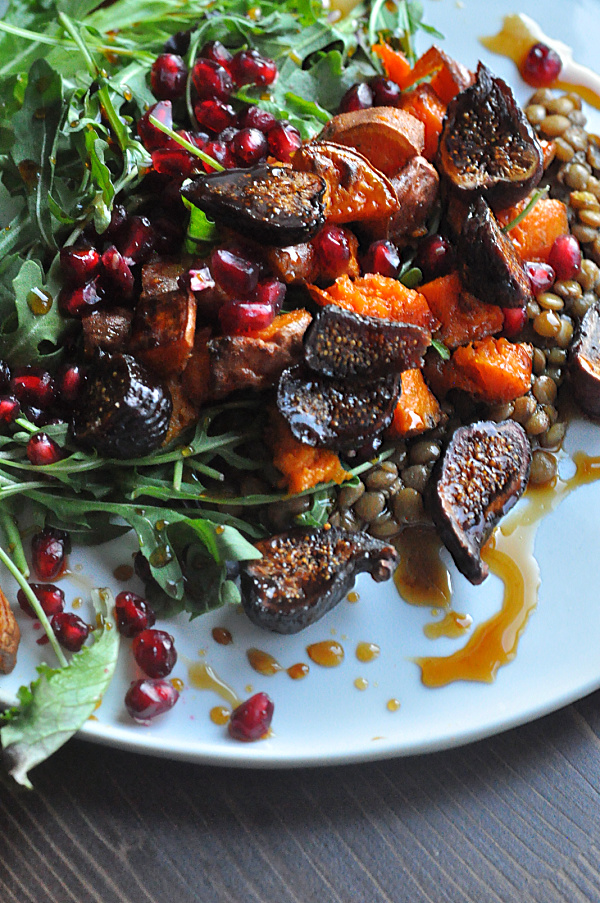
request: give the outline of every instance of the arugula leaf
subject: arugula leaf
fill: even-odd
[[[40,265],[34,260],[28,260],[23,263],[18,274],[12,281],[14,295],[12,299],[8,293],[0,292],[0,320],[2,327],[0,334],[0,357],[9,358],[14,365],[56,362],[62,353],[59,347],[67,327],[66,322],[59,310],[56,299],[59,289],[58,260],[50,270],[46,280]],[[47,298],[52,304],[46,313],[36,314],[32,308],[37,300],[43,301]]]
[[[74,655],[66,667],[53,669],[44,664],[37,669],[40,676],[28,687],[21,687],[18,694],[19,704],[2,715],[0,733],[3,759],[8,771],[19,784],[31,788],[28,772],[49,757],[79,730],[98,705],[114,674],[119,648],[119,634],[112,617],[114,601],[109,589],[92,590],[92,599],[96,610],[101,617],[102,627],[95,633],[93,643]]]

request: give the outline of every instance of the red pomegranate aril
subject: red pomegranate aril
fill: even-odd
[[[252,303],[270,305],[276,313],[280,311],[286,296],[286,285],[273,277],[269,277],[259,282],[249,299]]]
[[[548,263],[553,268],[557,280],[573,280],[580,270],[582,257],[578,240],[572,234],[567,234],[559,237],[555,240],[548,256]]]
[[[263,738],[268,734],[271,724],[274,711],[274,704],[270,697],[264,692],[259,692],[250,697],[233,710],[228,725],[229,735],[234,739],[246,742],[256,741]]]
[[[134,277],[129,265],[125,260],[123,256],[115,246],[111,245],[102,253],[102,261],[103,271],[111,288],[119,292],[123,299],[129,299],[133,293],[134,283]]]
[[[8,364],[4,360],[0,360],[0,391],[7,390],[9,386],[11,377],[11,370]]]
[[[153,250],[156,238],[154,231],[149,219],[143,216],[133,216],[129,218],[123,239],[119,242],[118,249],[125,261],[129,265],[146,262]]]
[[[423,239],[419,245],[414,260],[414,265],[420,269],[423,274],[424,281],[429,281],[447,274],[454,265],[454,251],[447,239],[437,233]]]
[[[247,84],[253,84],[261,86],[271,85],[277,77],[277,68],[274,61],[260,55],[255,49],[242,50],[235,54],[230,64],[230,70],[235,83],[239,86]]]
[[[243,167],[250,167],[256,164],[265,158],[268,150],[267,140],[263,132],[253,128],[246,128],[237,132],[231,141],[231,149],[238,163]]]
[[[233,92],[235,87],[231,76],[226,68],[212,60],[199,58],[195,63],[192,69],[192,81],[200,99],[213,99],[227,100]]]
[[[208,133],[203,131],[196,131],[189,133],[189,139],[192,144],[200,150],[204,150],[205,146],[211,139]]]
[[[223,131],[224,129],[235,125],[237,118],[237,114],[232,106],[219,99],[206,99],[194,105],[194,113],[199,126],[203,127],[210,131],[217,134]]]
[[[351,251],[347,236],[344,230],[335,224],[326,224],[315,237],[312,242],[317,254],[318,260],[322,268],[331,273],[343,270],[351,256]]]
[[[525,269],[530,281],[533,292],[536,296],[550,289],[554,283],[556,277],[553,268],[548,264],[542,262],[532,261],[525,262]]]
[[[363,259],[362,265],[364,273],[371,273],[393,278],[396,278],[401,268],[401,260],[397,247],[390,240],[378,240],[370,245]]]
[[[402,94],[400,87],[396,82],[383,76],[375,76],[370,80],[369,85],[372,91],[373,97],[373,106],[397,106]]]
[[[184,280],[184,284],[194,293],[200,293],[204,291],[215,287],[215,282],[208,267],[202,267],[198,269],[193,269],[188,272],[187,276]]]
[[[177,178],[187,178],[192,175],[200,164],[200,160],[184,149],[158,148],[152,152],[152,165],[156,172]]]
[[[204,149],[205,153],[214,160],[222,165],[226,169],[235,167],[236,163],[235,158],[230,148],[223,142],[215,140],[208,143]],[[216,172],[216,169],[203,160],[203,167],[207,173]]]
[[[191,30],[184,31],[179,31],[169,37],[163,46],[163,53],[174,53],[181,56],[185,55],[189,49],[191,37]]]
[[[268,145],[270,153],[279,161],[284,162],[290,162],[295,152],[299,149],[302,144],[302,139],[299,131],[286,120],[278,120],[269,131],[267,137]]]
[[[125,706],[130,716],[139,723],[146,724],[152,719],[170,710],[176,703],[179,697],[179,692],[170,681],[162,679],[156,680],[142,679],[131,683],[130,687],[125,696]]]
[[[212,276],[217,284],[227,295],[237,298],[246,298],[257,286],[259,275],[259,265],[237,251],[224,248],[217,248],[211,253],[210,264],[210,269]]]
[[[10,384],[11,394],[17,398],[22,404],[28,404],[46,410],[54,400],[56,392],[55,382],[49,372],[32,365],[27,365],[14,371]]]
[[[218,315],[222,331],[226,335],[246,334],[266,328],[271,324],[275,316],[275,309],[271,303],[259,303],[251,301],[227,301],[219,309]]]
[[[58,396],[62,402],[69,406],[74,404],[78,400],[83,384],[84,376],[82,367],[76,364],[70,364],[62,367],[57,376],[56,383]]]
[[[521,332],[527,321],[527,312],[525,308],[504,308],[503,313],[504,318],[503,331],[504,337],[511,339],[517,337]]]
[[[150,122],[150,117],[152,116],[169,129],[173,128],[172,109],[171,100],[164,100],[157,103],[148,109],[138,122],[137,127],[138,134],[145,147],[150,151],[162,147],[179,147],[176,142]]]
[[[127,220],[127,212],[124,206],[120,204],[115,204],[112,210],[110,223],[104,236],[112,238],[121,232],[125,225]]]
[[[103,293],[97,276],[95,279],[85,285],[72,288],[68,286],[63,287],[60,292],[58,298],[58,305],[60,310],[65,316],[80,317],[99,306],[103,299]]]
[[[44,612],[49,618],[63,611],[65,602],[65,594],[60,588],[52,584],[46,583],[41,584],[37,583],[28,584],[38,600]],[[26,596],[23,589],[19,589],[17,595],[17,601],[23,611],[31,618],[37,618],[37,615]]]
[[[177,654],[175,649],[173,637],[165,631],[148,628],[141,631],[133,640],[132,649],[136,663],[147,676],[153,678],[162,678],[170,674],[177,660]]]
[[[231,142],[240,131],[236,126],[230,126],[226,128],[216,136],[216,140],[229,146]]]
[[[59,445],[50,437],[44,432],[33,434],[29,439],[26,446],[26,455],[30,463],[35,466],[44,466],[56,463],[63,457],[63,453]]]
[[[123,591],[117,594],[115,601],[115,612],[117,627],[120,634],[125,637],[132,638],[154,625],[156,618],[155,612],[144,598],[131,591]]]
[[[276,123],[277,119],[272,113],[257,106],[253,105],[248,107],[239,114],[239,124],[240,128],[246,128],[257,129],[266,135]]]
[[[75,653],[80,651],[90,633],[91,627],[73,612],[62,612],[58,613],[51,618],[51,626],[58,641],[61,646],[71,652]]]
[[[21,416],[28,420],[31,423],[38,427],[41,427],[47,425],[49,419],[46,412],[34,406],[28,405],[23,405],[21,409]]]
[[[155,251],[160,255],[172,255],[176,254],[180,251],[182,243],[185,237],[185,221],[180,218],[178,222],[172,217],[166,213],[153,219],[153,226],[156,234]]]
[[[97,273],[100,267],[100,253],[92,246],[74,247],[62,248],[60,252],[60,263],[61,269],[65,277],[72,285],[81,286],[92,279]]]
[[[213,40],[206,43],[199,52],[198,57],[209,60],[222,66],[228,70],[233,56],[229,50],[218,40]]]
[[[21,413],[21,406],[19,400],[13,395],[0,396],[0,424],[12,424]]]
[[[64,571],[66,566],[67,554],[70,548],[70,541],[66,532],[47,527],[32,536],[32,564],[37,577],[44,582],[50,582],[60,576]]]
[[[163,53],[157,57],[152,66],[150,77],[152,93],[159,100],[175,100],[181,97],[185,91],[187,76],[187,67],[181,55],[170,53]]]
[[[359,83],[354,85],[345,92],[340,102],[339,109],[340,113],[354,112],[372,107],[374,102],[374,96],[373,91],[367,83]]]
[[[539,88],[548,87],[559,77],[562,67],[562,60],[557,52],[542,42],[538,42],[530,48],[520,67],[521,76],[525,82],[531,86]]]

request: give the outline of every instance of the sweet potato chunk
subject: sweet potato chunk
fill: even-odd
[[[405,370],[401,375],[401,392],[394,413],[393,420],[387,431],[387,437],[396,439],[414,436],[436,427],[440,421],[442,413],[439,403],[428,387],[419,369]]]
[[[273,412],[270,425],[265,437],[273,453],[273,464],[282,474],[282,484],[291,493],[297,493],[323,483],[332,481],[338,484],[352,478],[352,474],[344,469],[337,454],[329,449],[317,448],[306,445],[294,437],[288,425],[278,412]]]
[[[433,161],[436,155],[444,117],[446,112],[446,105],[438,96],[432,86],[426,83],[422,83],[415,88],[403,94],[400,103],[400,108],[410,113],[423,123],[425,131],[425,143],[423,155],[428,161]]]
[[[419,286],[419,290],[425,297],[432,312],[441,324],[435,336],[450,349],[454,349],[471,341],[481,340],[487,336],[500,332],[503,327],[504,317],[501,309],[496,305],[486,304],[464,290],[458,273],[454,272]]]
[[[211,330],[208,326],[204,328],[196,330],[194,347],[187,361],[181,380],[182,390],[192,403],[198,406],[202,405],[210,397],[210,356],[208,348],[208,344],[211,334]]]
[[[398,174],[390,180],[398,200],[399,210],[392,216],[367,220],[356,224],[357,232],[365,243],[381,239],[389,239],[400,243],[405,239],[424,234],[425,224],[439,196],[439,177],[435,167],[422,156],[417,156],[410,159]]]
[[[192,403],[182,386],[181,380],[172,378],[167,381],[167,385],[172,399],[172,410],[167,432],[163,444],[167,445],[177,438],[181,432],[197,420],[198,416],[198,407]]]
[[[269,266],[275,276],[287,285],[301,285],[315,281],[318,277],[319,269],[315,248],[310,242],[306,242],[279,248],[274,246],[266,248],[266,259]]]
[[[569,227],[566,206],[561,200],[547,198],[539,200],[521,222],[507,232],[509,237],[522,260],[547,262],[554,241],[559,237],[568,233]],[[503,226],[507,225],[522,211],[529,201],[529,197],[518,204],[502,211],[497,216],[498,222]]]
[[[167,377],[182,373],[194,344],[196,317],[196,300],[192,292],[177,291],[168,292],[156,297],[141,296],[135,311],[129,350],[147,366],[161,376]]]
[[[0,673],[7,674],[13,670],[16,664],[17,656],[17,652],[20,640],[20,631],[17,623],[9,603],[3,591],[0,588]]]
[[[395,175],[409,159],[423,153],[425,129],[422,123],[409,113],[392,107],[375,107],[334,116],[319,135],[319,139],[353,147],[366,157],[374,167],[389,177]]]
[[[398,210],[399,204],[392,186],[388,179],[380,172],[361,154],[353,148],[325,141],[315,141],[300,148],[293,158],[293,166],[296,170],[315,173],[323,178],[326,184],[325,201],[325,215],[327,222],[344,223],[377,217],[390,216]]]
[[[490,404],[501,404],[512,401],[528,392],[531,385],[533,350],[531,345],[524,343],[514,344],[503,338],[488,337],[480,341],[472,342],[455,350],[450,360],[427,369],[427,376],[432,389],[438,397],[442,397],[453,388],[465,391],[478,400]]]

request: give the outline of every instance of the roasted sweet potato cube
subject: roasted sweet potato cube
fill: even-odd
[[[147,366],[161,376],[167,377],[182,373],[193,348],[196,322],[196,301],[193,293],[180,290],[163,294],[159,297],[141,296],[135,312],[129,350]]]
[[[376,107],[335,115],[318,136],[321,141],[330,141],[355,148],[377,169],[389,177],[398,173],[409,159],[423,153],[425,130],[423,124],[408,112],[391,107]]]
[[[197,329],[193,349],[186,363],[181,382],[183,391],[193,404],[200,406],[207,400],[210,394],[210,356],[208,348],[208,344],[211,334],[211,328]]]
[[[17,652],[20,640],[20,631],[10,605],[2,590],[0,588],[0,673],[7,674],[11,672],[15,666],[17,658]]]

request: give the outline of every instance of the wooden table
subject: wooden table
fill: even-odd
[[[0,779],[0,903],[266,903],[439,903],[466,901],[477,903],[597,903],[600,899],[600,691],[556,714],[474,745],[431,755],[335,768],[266,771],[211,768],[130,754],[74,740],[33,772],[36,792],[22,790],[5,778]]]

